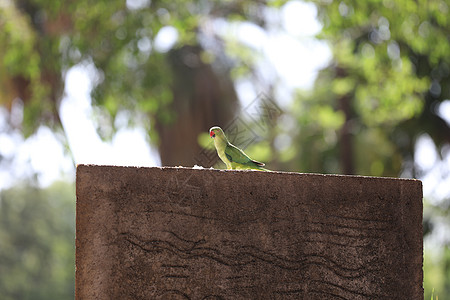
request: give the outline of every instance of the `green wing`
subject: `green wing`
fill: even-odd
[[[240,149],[231,144],[228,144],[225,149],[225,153],[226,157],[231,161],[229,162],[233,162],[244,165],[250,165],[263,166],[266,164],[253,160],[249,157]]]

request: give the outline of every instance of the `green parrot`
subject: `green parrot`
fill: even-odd
[[[215,126],[210,129],[210,137],[214,139],[214,143],[219,157],[226,165],[228,169],[250,169],[264,171],[270,171],[262,167],[266,164],[253,160],[248,156],[240,149],[229,142],[222,129],[217,126]]]

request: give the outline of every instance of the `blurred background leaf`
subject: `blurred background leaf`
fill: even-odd
[[[46,189],[39,189],[28,184],[24,183],[10,189],[4,190],[0,193],[0,239],[1,243],[0,252],[0,289],[3,299],[74,299],[75,253],[75,190],[73,184],[64,182],[56,182]]]

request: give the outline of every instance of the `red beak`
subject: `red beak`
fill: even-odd
[[[212,131],[210,131],[210,137],[214,137],[215,135],[216,134]]]

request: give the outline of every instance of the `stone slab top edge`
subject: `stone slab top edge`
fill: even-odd
[[[203,172],[219,172],[226,173],[224,172],[237,173],[244,173],[255,172],[263,174],[280,174],[292,176],[306,176],[329,177],[343,177],[350,178],[367,179],[388,180],[403,181],[414,182],[418,182],[422,187],[422,181],[418,179],[410,178],[382,177],[373,176],[357,175],[328,174],[314,173],[289,172],[283,171],[274,171],[240,170],[232,170],[220,169],[197,167],[183,167],[185,166],[170,167],[166,166],[162,167],[132,166],[107,165],[85,164],[77,164],[76,166],[77,172],[83,168],[114,168],[118,169],[122,168],[127,169],[149,169],[172,170],[189,170]]]

